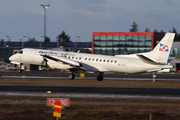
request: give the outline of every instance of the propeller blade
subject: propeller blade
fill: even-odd
[[[45,58],[43,58],[43,60],[41,64],[44,65],[45,62],[45,67],[48,67],[47,63],[47,59]]]

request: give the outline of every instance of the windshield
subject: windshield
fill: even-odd
[[[17,53],[23,54],[23,51],[22,50]]]

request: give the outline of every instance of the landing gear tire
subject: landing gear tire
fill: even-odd
[[[24,63],[20,63],[20,66],[18,72],[21,73],[22,73],[23,70],[21,69],[23,64]]]
[[[103,77],[104,76],[101,75],[97,76],[97,80],[100,81],[104,80],[103,79]]]
[[[19,73],[22,73],[23,70],[18,70]]]
[[[73,80],[75,77],[75,75],[71,74],[71,76],[70,74],[68,78],[71,80]]]

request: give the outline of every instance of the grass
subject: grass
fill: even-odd
[[[137,120],[145,120],[149,118],[149,114],[153,114],[152,115],[153,120],[158,119],[170,120],[175,119],[180,119],[180,101],[175,99],[174,100],[168,99],[125,99],[117,98],[119,99],[109,98],[105,99],[89,98],[70,98],[70,106],[62,110],[63,114],[63,120]],[[50,107],[46,106],[46,98],[44,97],[19,96],[18,98],[17,96],[15,101],[26,99],[28,98],[29,99],[33,101],[27,102],[14,102],[16,103],[10,102],[1,102],[0,105],[0,120],[9,119],[19,120],[30,119],[40,120],[43,119],[48,119],[50,120],[54,118],[52,115],[54,110]],[[0,97],[0,101],[11,100],[13,100],[13,96],[5,96],[1,95]],[[37,102],[32,102],[35,101]]]

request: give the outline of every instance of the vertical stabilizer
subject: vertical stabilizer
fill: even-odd
[[[141,53],[136,55],[138,55],[143,56],[157,63],[167,63],[169,56],[170,52],[173,42],[175,34],[176,33],[166,33],[164,37],[162,39],[151,52],[147,53]]]

